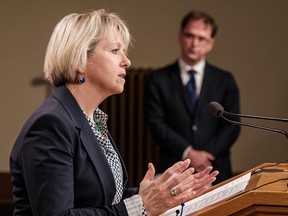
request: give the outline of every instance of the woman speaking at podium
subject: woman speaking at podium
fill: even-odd
[[[155,171],[153,164],[149,163],[147,172],[141,183],[139,188],[125,188],[128,177],[124,163],[114,142],[107,129],[107,115],[98,108],[100,103],[108,97],[122,92],[124,88],[126,69],[132,64],[127,56],[127,52],[131,38],[129,31],[124,22],[118,15],[102,10],[97,10],[81,14],[74,13],[66,16],[57,24],[53,32],[48,45],[44,65],[44,71],[45,79],[55,87],[53,92],[39,108],[32,114],[23,127],[15,143],[11,153],[10,162],[11,177],[13,185],[14,215],[45,215],[49,216],[58,215],[158,215],[173,207],[191,199],[203,192],[210,183],[214,181],[218,171],[210,173],[212,167],[208,167],[200,173],[194,174],[194,168],[188,168],[190,160],[177,162],[163,173],[158,179],[154,179]]]

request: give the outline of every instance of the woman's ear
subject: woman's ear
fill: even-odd
[[[85,72],[85,66],[82,64],[77,67],[77,71],[82,74],[86,73]]]

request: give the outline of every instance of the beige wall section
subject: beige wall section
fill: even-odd
[[[127,0],[120,0],[116,1],[106,0],[99,1],[95,0],[76,1],[66,0],[53,1],[49,0],[42,1],[30,0],[22,1],[11,0],[0,2],[0,24],[1,28],[0,41],[1,88],[0,95],[1,101],[0,120],[0,171],[9,171],[9,155],[16,136],[26,119],[31,113],[46,97],[44,87],[31,87],[31,80],[41,75],[44,55],[47,43],[54,25],[66,14],[74,12],[81,12],[92,9],[105,8],[120,14],[122,18],[126,19],[135,38],[134,47],[130,53],[130,58],[134,67],[155,68],[175,60],[178,55],[177,33],[180,19],[190,9],[200,9],[206,11],[215,17],[219,24],[220,28],[215,49],[208,57],[209,62],[232,71],[236,78],[241,91],[241,113],[263,115],[279,117],[288,117],[288,90],[287,83],[288,79],[287,66],[288,36],[288,1],[284,0],[177,0],[147,0],[143,1]],[[243,127],[240,137],[234,146],[232,154],[234,171],[240,171],[245,170],[265,162],[276,162],[288,159],[288,142],[284,136]],[[281,128],[287,131],[287,123],[269,123],[265,125]],[[256,121],[256,123],[263,124],[266,122]]]

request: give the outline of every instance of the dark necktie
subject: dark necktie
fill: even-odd
[[[189,94],[190,100],[191,98],[192,108],[194,109],[196,101],[196,92],[195,77],[194,78],[196,71],[192,70],[189,70],[187,73],[189,74],[190,78],[189,82],[187,84],[187,89]]]

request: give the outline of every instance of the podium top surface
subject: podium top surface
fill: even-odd
[[[213,187],[208,190],[208,192],[224,185],[248,173],[251,173],[251,175],[247,185],[244,190],[234,196],[227,199],[219,202],[210,206],[208,206],[193,214],[193,216],[196,215],[206,216],[211,215],[247,215],[253,213],[257,214],[257,212],[268,212],[270,215],[275,214],[283,214],[288,215],[288,163],[265,163],[236,176]]]

